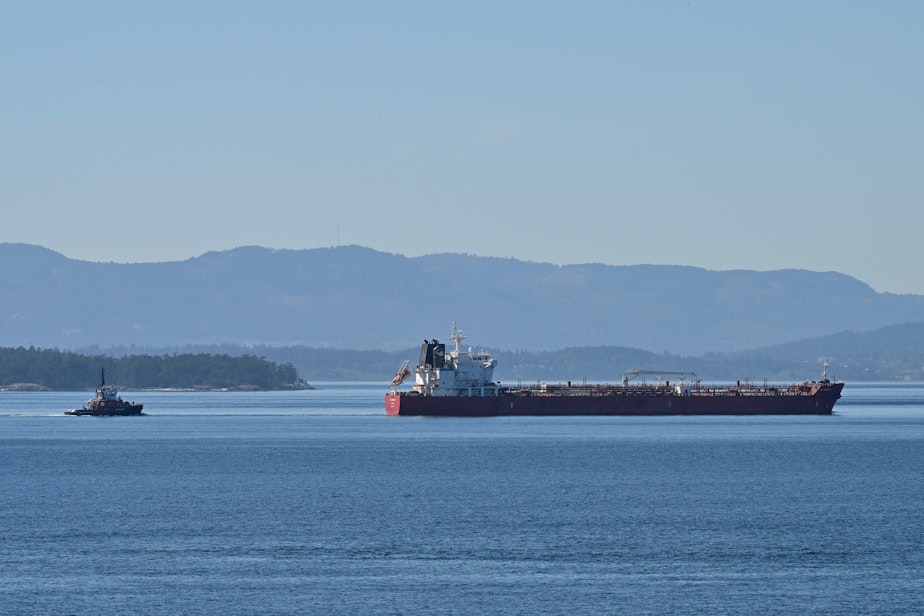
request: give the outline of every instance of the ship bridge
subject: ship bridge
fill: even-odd
[[[496,396],[500,386],[493,381],[493,371],[498,362],[486,351],[461,350],[461,341],[467,337],[453,322],[451,337],[455,348],[447,353],[445,344],[436,339],[424,341],[421,347],[419,360],[413,372],[416,380],[411,393],[426,396],[452,396],[456,397],[477,396]],[[402,377],[396,384],[393,380],[393,389],[404,379]]]

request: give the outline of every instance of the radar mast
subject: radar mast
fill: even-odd
[[[456,321],[452,321],[452,328],[450,340],[455,343],[455,352],[457,357],[460,352],[460,345],[462,340],[468,337],[462,330],[458,330]]]

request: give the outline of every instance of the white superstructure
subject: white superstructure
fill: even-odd
[[[453,322],[451,336],[455,348],[447,353],[444,345],[436,339],[422,343],[420,359],[414,371],[415,383],[411,392],[424,396],[452,396],[456,397],[477,396],[496,396],[500,384],[493,382],[493,370],[498,362],[486,351],[461,350],[461,342],[467,336],[455,327],[457,322]],[[392,392],[412,372],[407,369],[409,362],[405,363],[392,381]]]

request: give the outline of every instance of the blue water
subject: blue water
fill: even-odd
[[[924,388],[922,384],[848,385],[833,417],[559,418],[428,419],[384,417],[381,386],[332,384],[315,391],[276,393],[122,393],[145,404],[146,416],[123,418],[65,417],[62,410],[83,403],[88,393],[0,393],[0,614],[301,614],[305,613],[616,614],[924,614]]]

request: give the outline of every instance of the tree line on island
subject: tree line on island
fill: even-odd
[[[829,362],[828,376],[849,381],[924,381],[924,326],[923,322],[893,326],[865,333],[845,332],[749,351],[730,353],[710,352],[694,356],[619,346],[572,347],[545,351],[486,349],[499,361],[493,376],[504,383],[577,380],[617,382],[623,373],[634,369],[694,374],[706,381],[752,381],[798,382],[821,378],[824,362]],[[244,354],[256,355],[277,363],[294,365],[299,374],[313,383],[329,381],[380,382],[385,388],[402,362],[407,359],[415,366],[419,355],[419,347],[395,351],[338,349],[301,346],[211,344],[164,348],[125,346],[106,349],[104,353],[117,356],[168,353],[204,353],[236,356]],[[96,354],[103,353],[98,347],[85,352]]]
[[[388,383],[404,359],[416,363],[419,347],[396,351],[321,348],[296,345],[289,346],[224,344],[158,348],[133,346],[82,349],[78,352],[27,348],[0,348],[0,388],[26,383],[57,390],[91,390],[98,383],[100,367],[106,367],[107,381],[122,388],[232,389],[243,388],[274,390],[302,388],[308,386],[300,375],[311,381],[359,381]],[[572,347],[551,351],[508,351],[488,348],[499,362],[494,377],[504,383],[569,380],[618,381],[623,373],[635,369],[693,373],[705,380],[797,381],[820,378],[823,362],[829,361],[829,376],[849,381],[924,381],[924,321],[890,326],[870,332],[843,332],[750,351],[689,356],[617,346]]]
[[[618,382],[624,372],[634,369],[692,373],[707,381],[731,381],[738,380],[787,382],[820,379],[825,361],[829,363],[829,377],[850,381],[924,381],[924,322],[894,325],[870,332],[843,332],[749,351],[733,352],[707,352],[700,355],[687,355],[621,346],[595,346],[571,347],[555,350],[509,350],[487,348],[499,362],[493,376],[504,383],[575,380]],[[171,349],[236,355],[244,352],[264,356],[272,361],[290,363],[311,381],[379,381],[385,387],[403,361],[408,360],[415,366],[419,355],[419,347],[396,351],[353,350],[299,346],[260,345],[244,347],[232,345],[209,345]],[[119,353],[135,353],[142,349],[122,348]]]
[[[153,355],[128,355],[115,357],[104,354],[84,354],[68,351],[19,347],[15,348],[0,348],[0,388],[28,389],[37,388],[65,391],[92,390],[99,382],[101,367],[106,369],[106,382],[125,389],[214,389],[269,390],[304,389],[309,386],[299,375],[295,367],[289,363],[274,363],[265,358],[246,354],[233,356],[226,354],[192,353]]]

